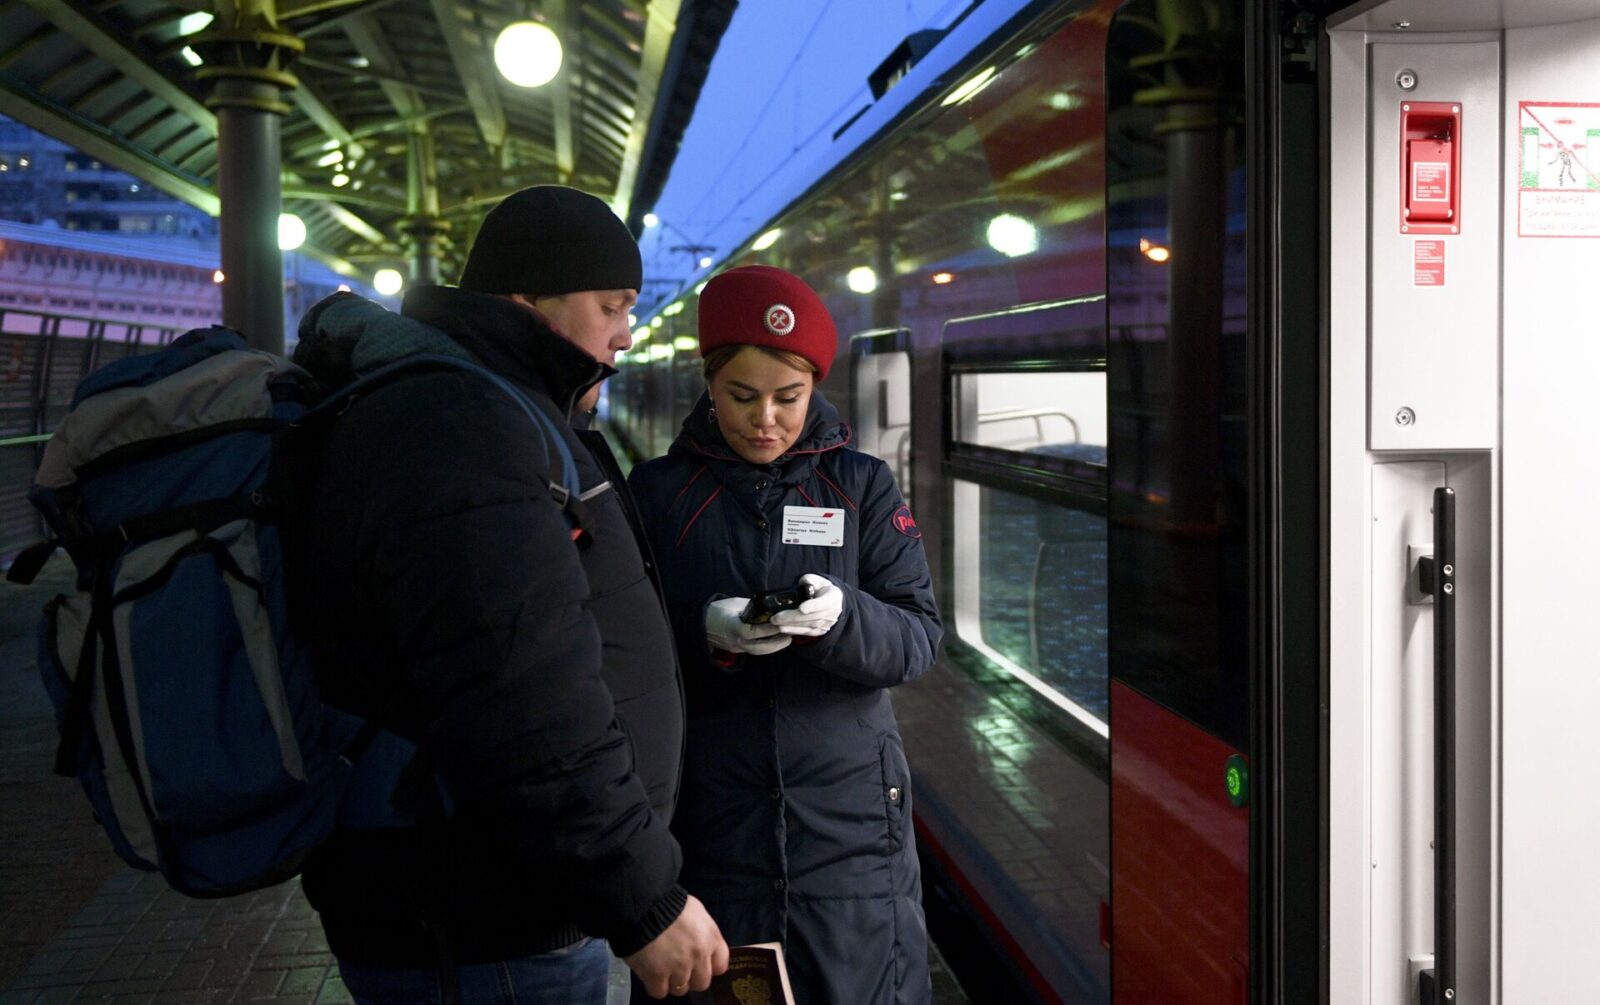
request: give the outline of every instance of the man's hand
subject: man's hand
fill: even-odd
[[[691,990],[702,991],[707,989],[713,976],[723,973],[728,969],[729,950],[715,922],[698,899],[691,895],[679,917],[654,940],[623,960],[637,975],[651,997],[660,999],[668,995],[682,997]]]

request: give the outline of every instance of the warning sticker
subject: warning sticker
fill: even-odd
[[[1442,287],[1445,283],[1445,242],[1441,240],[1415,240],[1414,245],[1414,286],[1423,287]]]
[[[1413,164],[1413,202],[1425,201],[1440,202],[1449,202],[1449,178],[1450,164],[1446,162],[1428,162],[1418,161]]]
[[[1525,237],[1600,237],[1600,103],[1519,102],[1518,236]]]

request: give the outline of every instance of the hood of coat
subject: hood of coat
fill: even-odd
[[[554,330],[542,317],[502,297],[444,286],[419,286],[406,293],[401,313],[441,330],[493,371],[546,391],[567,416],[572,414],[577,399],[592,386],[618,372],[613,367],[598,361]]]
[[[792,484],[805,481],[821,454],[846,447],[851,442],[851,430],[819,389],[813,389],[804,426],[792,449],[769,464],[755,464],[739,456],[726,442],[710,413],[711,403],[709,395],[704,393],[684,421],[669,453],[707,464],[725,484],[732,488],[756,489],[762,482]]]

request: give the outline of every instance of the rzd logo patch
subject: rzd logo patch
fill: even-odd
[[[922,535],[908,506],[903,504],[892,514],[891,523],[896,531],[908,537],[915,539],[921,539]]]

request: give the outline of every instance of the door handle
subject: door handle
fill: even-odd
[[[1421,1000],[1425,1005],[1453,1005],[1455,998],[1456,956],[1455,809],[1455,679],[1456,675],[1455,598],[1456,593],[1455,494],[1449,487],[1438,487],[1434,494],[1434,554],[1420,561],[1420,591],[1434,597],[1434,806],[1435,954],[1434,967],[1420,972]]]

